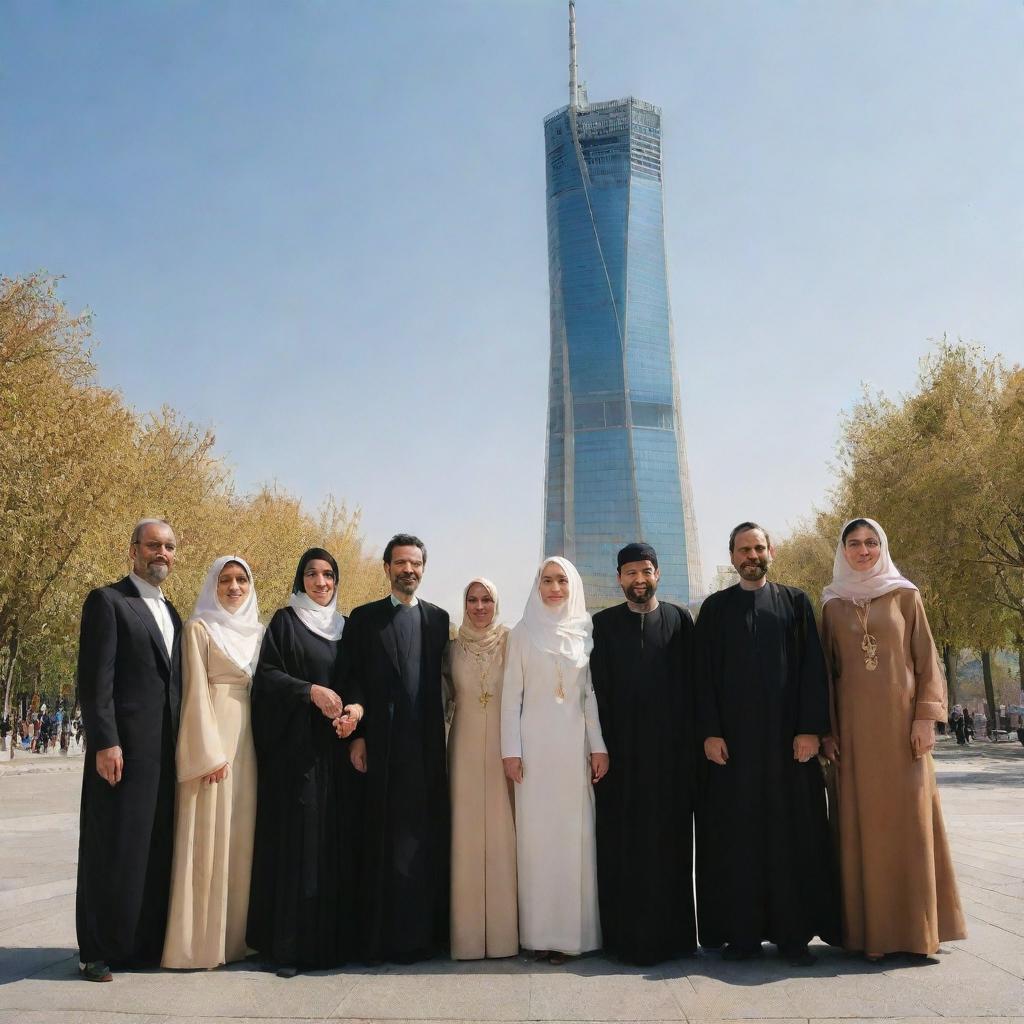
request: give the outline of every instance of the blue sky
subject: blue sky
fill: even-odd
[[[539,556],[549,333],[542,118],[566,101],[566,5],[563,0],[392,2],[63,2],[3,0],[0,42],[0,270],[11,275],[42,268],[65,277],[61,293],[72,307],[93,309],[101,377],[141,410],[168,404],[215,431],[243,489],[274,479],[315,505],[328,491],[362,508],[366,541],[380,547],[393,531],[412,529],[427,540],[431,555],[422,593],[456,611],[461,582],[481,572],[499,583],[506,620],[518,619]],[[957,335],[1024,363],[1024,5],[1016,1],[628,2],[578,0],[581,72],[593,101],[633,94],[662,106],[670,282],[691,470],[706,574],[724,560],[728,528],[751,516],[784,534],[826,491],[839,416],[868,384],[895,393],[910,387],[929,338]]]

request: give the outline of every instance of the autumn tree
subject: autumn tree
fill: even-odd
[[[340,563],[339,604],[344,610],[387,593],[380,562],[364,551],[357,515],[330,497],[311,515],[298,499],[269,486],[250,496],[237,495],[231,471],[216,453],[214,435],[168,408],[137,415],[116,392],[98,386],[90,346],[89,317],[71,315],[57,296],[55,280],[37,275],[18,279],[0,278],[0,683],[6,715],[15,682],[29,695],[45,685],[53,695],[72,688],[81,606],[87,591],[126,573],[130,532],[140,517],[167,518],[179,537],[179,559],[166,589],[184,615],[189,615],[210,563],[219,555],[237,553],[251,563],[266,617],[286,600],[300,553],[314,544],[329,548]]]

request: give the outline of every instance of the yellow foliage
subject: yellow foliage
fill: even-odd
[[[37,275],[18,279],[0,278],[0,678],[6,713],[11,685],[19,679],[24,690],[41,682],[53,693],[73,680],[79,614],[87,590],[125,575],[131,527],[142,517],[167,518],[179,539],[178,561],[168,582],[167,593],[185,617],[190,613],[209,564],[220,554],[239,554],[252,564],[265,617],[287,600],[299,556],[308,546],[324,546],[338,559],[340,573],[339,604],[344,611],[388,592],[379,559],[365,553],[357,515],[330,497],[314,515],[306,511],[299,500],[271,486],[245,497],[235,494],[231,471],[215,454],[215,437],[168,408],[139,417],[117,393],[96,385],[87,316],[72,316],[58,299],[55,280]]]

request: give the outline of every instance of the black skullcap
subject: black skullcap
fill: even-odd
[[[339,583],[339,572],[337,562],[329,552],[319,546],[307,550],[300,558],[293,584],[293,593],[300,594],[304,592],[304,584],[303,580],[305,568],[310,561],[316,559],[327,561],[333,570],[336,588]]]
[[[654,567],[658,569],[658,560],[656,550],[650,545],[643,542],[636,542],[625,545],[618,553],[617,560],[617,569],[621,569],[624,564],[640,561],[650,561]]]

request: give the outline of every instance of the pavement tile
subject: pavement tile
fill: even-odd
[[[686,1020],[686,1015],[666,980],[650,981],[640,974],[552,973],[538,971],[531,976],[529,1008],[529,1019],[547,1021],[556,1019],[570,1021],[606,1020],[611,1021],[665,1021]]]
[[[939,751],[937,769],[968,921],[969,939],[947,944],[935,965],[893,958],[876,968],[836,950],[816,946],[821,961],[811,968],[792,968],[769,950],[763,960],[731,965],[713,953],[648,969],[626,967],[598,956],[579,958],[558,969],[523,958],[455,963],[440,958],[421,964],[308,973],[286,981],[246,963],[211,972],[125,972],[110,985],[89,985],[77,979],[73,905],[81,761],[26,762],[16,772],[0,771],[0,1024],[271,1024],[334,1020],[429,1023],[472,1022],[688,1021],[697,1024],[766,1020],[775,1024],[820,1021],[824,1024],[955,1024],[1024,1024],[1024,750],[1011,757],[953,750]]]
[[[530,976],[523,971],[517,973],[433,974],[426,977],[419,973],[388,973],[361,976],[342,999],[335,999],[330,1016],[338,1018],[363,1018],[389,1020],[433,1018],[447,1020],[482,1019],[502,1021],[528,1019],[530,1015]]]
[[[40,1010],[17,1011],[17,1018],[11,1018],[21,1024],[162,1024],[166,1018],[156,1015],[114,1012],[110,1013],[75,1010]]]

